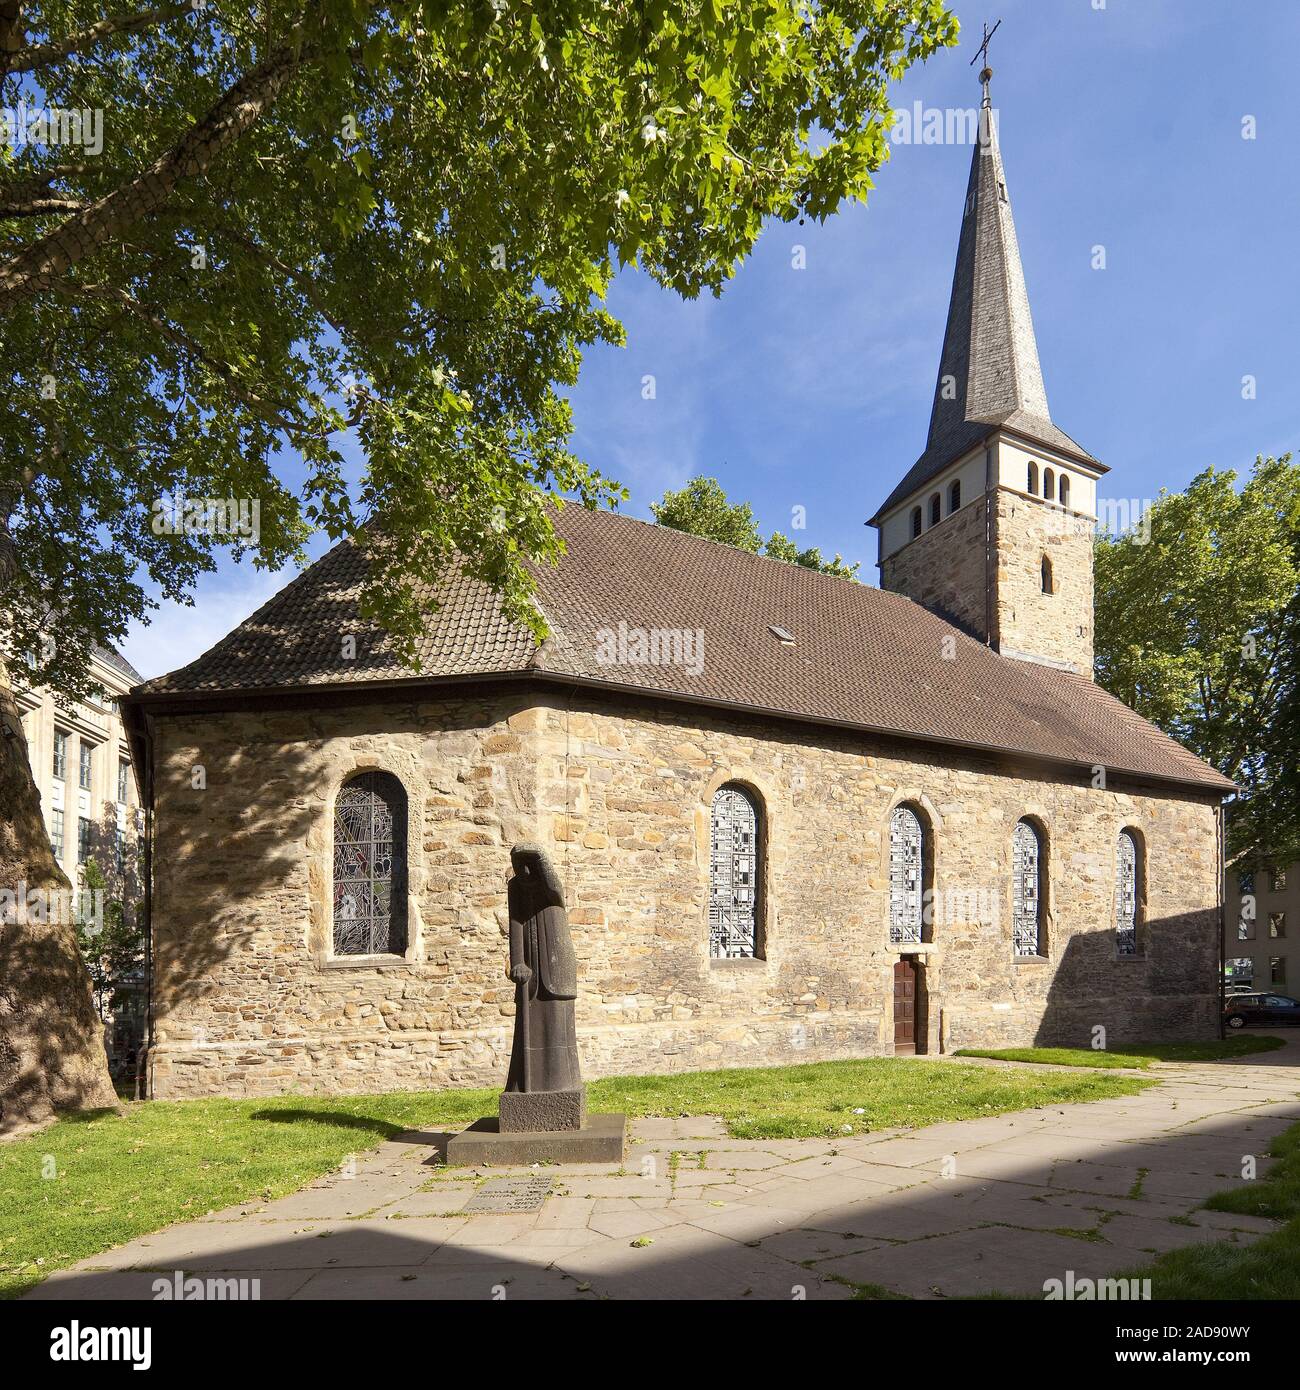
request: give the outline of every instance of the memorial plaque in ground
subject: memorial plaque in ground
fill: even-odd
[[[465,1214],[482,1213],[519,1213],[539,1210],[553,1188],[553,1178],[536,1176],[522,1179],[505,1178],[491,1179],[476,1191],[462,1210]]]

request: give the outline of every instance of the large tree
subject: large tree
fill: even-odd
[[[780,532],[774,532],[764,543],[751,506],[747,503],[731,503],[717,479],[697,476],[677,491],[667,490],[659,502],[650,504],[656,523],[749,551],[841,578],[855,579],[861,562],[849,564],[837,553],[830,559],[824,558],[819,547],[800,547]]]
[[[300,557],[310,531],[359,536],[373,561],[364,604],[402,643],[420,626],[418,581],[453,557],[500,590],[506,610],[541,631],[524,560],[556,557],[547,493],[597,506],[622,492],[571,454],[565,397],[587,344],[622,340],[602,298],[615,268],[632,262],[681,295],[719,291],[768,218],[826,217],[846,198],[864,198],[887,151],[888,83],[957,35],[940,0],[265,0],[252,6],[76,0],[0,0],[0,97],[15,114],[0,161],[0,334],[10,374],[0,426],[0,651],[35,653],[33,680],[72,695],[86,691],[90,644],[114,642],[149,609],[148,587],[181,602],[224,543],[273,568]],[[59,873],[42,842],[23,742],[0,738],[0,873],[53,884]],[[54,1003],[35,964],[71,947],[6,928],[0,948],[0,1004],[32,1020]],[[212,517],[177,531],[157,507],[166,498],[256,501],[260,524],[233,535]],[[0,1065],[0,1095],[39,1095],[53,1039]],[[0,721],[17,725],[6,680],[0,680]]]
[[[1236,473],[1207,469],[1180,494],[1161,494],[1138,527],[1120,537],[1099,537],[1096,548],[1096,675],[1101,684],[1239,783],[1242,793],[1229,809],[1229,850],[1254,862],[1300,858],[1300,467],[1289,456],[1257,459],[1249,479],[1238,489]]]

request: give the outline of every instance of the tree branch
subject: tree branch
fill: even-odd
[[[125,291],[109,285],[64,284],[59,287],[59,292],[74,297],[117,303],[127,312],[153,328],[158,334],[190,356],[201,362],[224,383],[231,393],[265,422],[293,436],[302,433],[302,425],[285,414],[283,410],[264,400],[241,384],[233,367],[227,362],[215,356],[181,329],[161,318],[146,306]]]
[[[104,19],[80,32],[54,42],[18,48],[12,56],[0,56],[0,75],[34,71],[50,66],[116,35],[133,32],[191,14],[204,13],[187,0],[176,3],[132,14]]]
[[[88,206],[83,200],[77,199],[50,197],[36,197],[19,202],[0,202],[0,219],[9,218],[35,216],[57,212],[76,212]]]
[[[91,166],[87,164],[55,164],[27,171],[15,165],[0,170],[0,187],[9,199],[16,201],[32,196],[45,194],[51,183],[91,172]],[[11,174],[15,176],[15,182],[7,183],[4,176]]]
[[[0,268],[0,316],[9,312],[19,303],[55,285],[68,271],[99,249],[108,240],[163,204],[182,180],[204,173],[222,152],[241,137],[275,101],[288,81],[314,51],[305,46],[302,24],[287,43],[234,84],[176,144],[136,178],[93,203],[39,239]]]
[[[263,244],[225,219],[205,209],[188,206],[176,206],[158,209],[159,216],[189,221],[201,225],[206,224],[211,232],[229,239],[266,267],[275,271],[295,286],[330,327],[341,336],[348,330],[329,308],[311,276],[280,259]]]
[[[23,47],[23,14],[24,0],[0,0],[0,78],[6,73],[13,58]]]

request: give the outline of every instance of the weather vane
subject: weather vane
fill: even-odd
[[[1000,26],[1002,20],[998,19],[991,31],[985,22],[983,26],[983,37],[982,42],[972,60],[970,65],[974,65],[976,59],[983,58],[983,67],[981,75],[986,71],[991,73],[988,63],[988,57],[987,53],[989,42]]]

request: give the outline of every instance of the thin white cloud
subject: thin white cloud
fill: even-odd
[[[193,607],[165,601],[152,613],[150,625],[134,624],[120,651],[147,680],[187,665],[210,648],[284,586],[293,576],[289,570],[275,574],[255,570],[248,563],[238,567],[228,565],[217,575],[205,575],[196,586]]]

